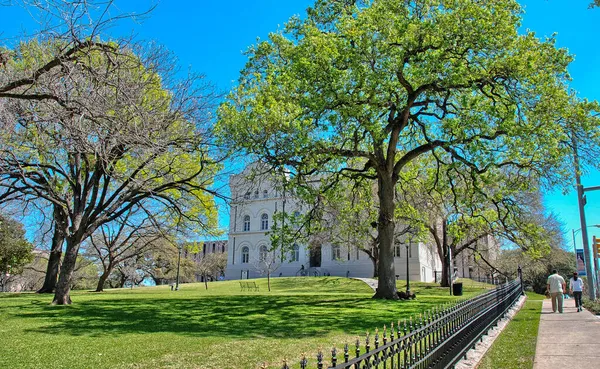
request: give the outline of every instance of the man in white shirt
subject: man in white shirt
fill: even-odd
[[[565,281],[562,276],[559,275],[556,269],[552,271],[552,275],[549,276],[547,282],[547,288],[550,293],[552,302],[552,309],[555,314],[558,308],[559,313],[563,313],[563,294],[566,290],[566,285]]]
[[[582,311],[582,296],[584,284],[582,279],[578,277],[578,273],[574,271],[572,279],[570,277],[570,294],[574,296],[575,300],[575,304],[578,312]]]

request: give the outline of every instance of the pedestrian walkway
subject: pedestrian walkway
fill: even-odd
[[[565,300],[564,305],[564,313],[552,313],[551,300],[545,299],[543,304],[538,334],[535,359],[533,369],[596,368],[600,368],[600,319],[586,310],[577,313],[573,299]]]
[[[378,281],[377,279],[367,278],[353,278],[355,279],[363,281],[365,283],[375,291],[377,290],[378,285]]]

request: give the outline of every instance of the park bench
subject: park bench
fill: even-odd
[[[240,287],[242,292],[247,290],[250,291],[250,290],[259,291],[259,287],[254,281],[252,282],[248,282],[240,281]]]

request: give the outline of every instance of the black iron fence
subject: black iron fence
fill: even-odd
[[[436,308],[418,316],[390,326],[390,328],[384,327],[382,332],[376,331],[372,338],[368,333],[363,346],[358,338],[351,349],[347,344],[340,353],[332,348],[330,359],[325,362],[325,355],[320,351],[317,356],[315,365],[309,367],[343,369],[365,369],[370,368],[427,369],[452,368],[483,335],[503,317],[523,292],[521,280],[517,279],[501,285],[492,290],[448,308]],[[309,368],[308,360],[304,357],[299,364],[301,369]],[[288,363],[284,363],[282,369],[289,369]]]

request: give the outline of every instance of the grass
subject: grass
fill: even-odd
[[[286,358],[293,364],[299,361],[303,352],[307,353],[310,365],[315,366],[314,356],[319,347],[328,352],[334,344],[340,349],[346,342],[352,343],[357,336],[397,321],[439,305],[456,302],[447,290],[424,283],[411,283],[411,290],[417,292],[417,299],[410,301],[392,301],[372,300],[372,290],[361,281],[332,277],[316,278],[277,278],[272,280],[272,292],[267,291],[266,280],[259,279],[260,292],[241,292],[237,281],[211,282],[207,291],[202,284],[186,284],[178,291],[170,291],[169,286],[111,290],[101,293],[78,291],[72,293],[73,306],[50,306],[52,296],[31,294],[5,294],[0,297],[0,368],[231,368],[256,368],[265,361],[274,369]],[[465,286],[465,299],[481,292],[481,288]],[[398,281],[398,287],[402,288],[404,282]]]
[[[528,298],[524,305],[495,341],[480,363],[477,369],[532,369],[534,362],[538,330],[540,319],[542,301],[544,297],[543,295],[527,292]]]

